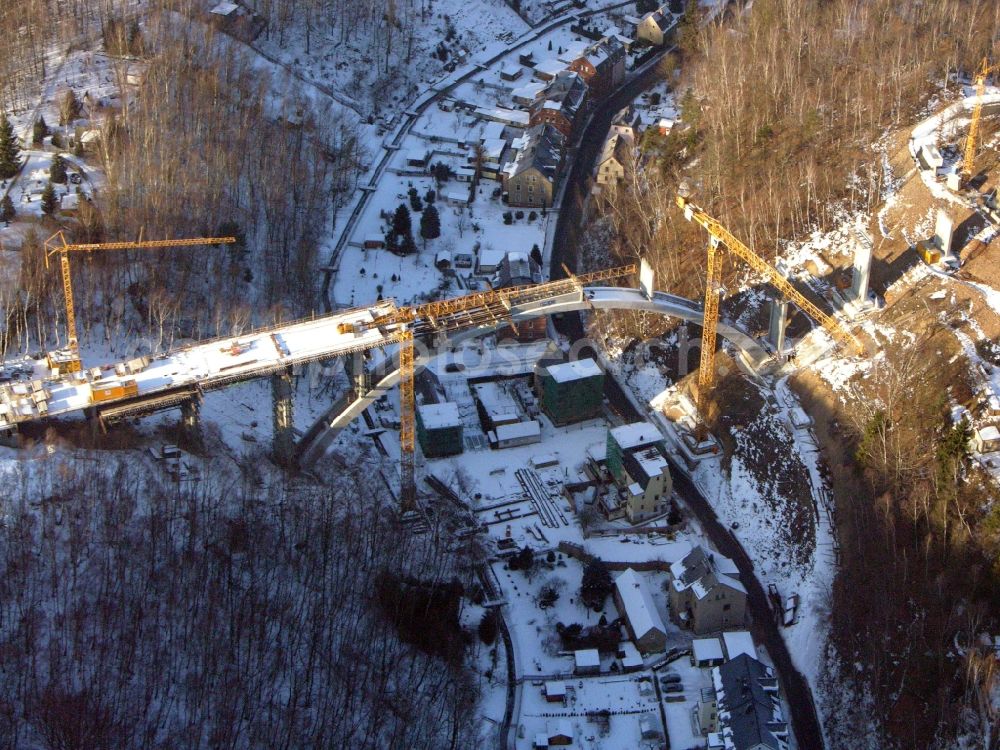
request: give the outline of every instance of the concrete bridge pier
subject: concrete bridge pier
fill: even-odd
[[[197,450],[203,448],[203,438],[201,429],[200,408],[200,399],[197,395],[181,402],[181,421],[180,425],[181,439],[187,446]]]
[[[273,439],[272,450],[275,460],[281,465],[287,467],[294,466],[296,453],[293,412],[293,391],[292,368],[288,367],[284,370],[271,376],[273,407]]]
[[[352,390],[358,397],[362,397],[370,391],[372,386],[371,379],[371,374],[366,367],[365,356],[364,352],[356,352],[350,354],[345,357],[344,365],[345,371],[350,381]]]
[[[782,356],[785,344],[786,329],[789,321],[788,311],[789,305],[788,301],[779,295],[776,295],[771,301],[768,340],[774,347],[779,357]]]

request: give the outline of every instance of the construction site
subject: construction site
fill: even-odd
[[[838,119],[821,75],[786,121],[750,96],[732,155],[717,148],[744,93],[735,36],[756,47],[777,16],[773,55],[796,24],[788,8],[669,3],[653,8],[582,2],[442,7],[377,10],[351,34],[236,2],[102,19],[101,43],[81,41],[41,75],[40,94],[0,123],[0,195],[0,249],[0,290],[7,312],[0,383],[0,470],[11,490],[0,517],[0,644],[11,659],[0,693],[22,725],[0,711],[0,748],[68,747],[75,721],[102,747],[494,747],[500,750],[838,750],[849,747],[996,750],[1000,703],[1000,566],[1000,61],[996,54],[921,76],[926,91],[868,134],[865,107],[825,162],[810,149]],[[216,97],[236,131],[186,147],[176,169],[201,176],[158,196],[129,170],[138,143],[156,144],[152,101],[175,85],[199,107]],[[172,23],[199,29],[170,69],[157,67]],[[837,40],[872,20],[856,9],[835,24]],[[271,139],[221,152],[258,121]],[[288,174],[269,171],[257,154],[281,154]],[[183,67],[208,56],[223,75]],[[761,173],[773,168],[779,188],[757,189]],[[819,30],[839,11],[803,16]]]

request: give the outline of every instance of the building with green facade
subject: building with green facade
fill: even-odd
[[[458,405],[450,402],[420,405],[416,411],[416,433],[424,456],[431,458],[459,454],[463,452],[463,430]]]
[[[601,414],[604,385],[604,373],[592,358],[571,362],[549,365],[538,371],[538,384],[541,407],[556,426],[560,426],[596,417]]]
[[[628,520],[632,523],[638,523],[666,512],[672,489],[672,483],[664,440],[657,427],[649,422],[640,422],[622,426],[609,430],[607,438],[606,465],[619,487]]]

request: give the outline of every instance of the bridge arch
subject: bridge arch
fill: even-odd
[[[573,292],[511,307],[510,318],[514,323],[556,314],[594,309],[645,311],[703,324],[703,305],[686,298],[659,292],[647,297],[641,290],[615,287],[588,287]],[[399,383],[400,375],[394,356],[391,371],[385,375],[365,394],[346,404],[336,406],[317,422],[303,438],[299,451],[299,463],[305,467],[310,466],[321,457],[332,440],[369,406]],[[736,346],[747,365],[758,371],[771,357],[752,337],[734,327],[719,321],[718,334]],[[455,345],[493,333],[509,324],[506,320],[462,330],[449,337],[443,344]],[[415,365],[419,370],[438,356],[424,354],[416,357]]]

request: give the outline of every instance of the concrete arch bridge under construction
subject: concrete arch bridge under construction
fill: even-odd
[[[309,464],[319,458],[336,435],[374,401],[401,381],[398,366],[400,331],[410,330],[415,340],[431,342],[438,350],[535,318],[585,310],[621,310],[644,311],[702,324],[703,305],[685,298],[653,291],[651,271],[639,288],[585,284],[634,274],[634,266],[522,288],[497,290],[410,308],[398,308],[390,301],[381,301],[370,306],[273,326],[232,337],[203,341],[158,355],[62,374],[51,372],[43,359],[35,363],[30,382],[0,384],[0,433],[16,437],[22,427],[73,414],[85,414],[102,427],[116,421],[180,407],[183,427],[196,440],[199,433],[199,404],[204,392],[270,376],[274,401],[274,454],[281,462]],[[370,350],[391,347],[386,374],[346,395],[299,440],[292,419],[292,368]],[[747,368],[758,371],[771,357],[750,335],[721,322],[717,331],[738,349]],[[424,367],[435,356],[421,347],[415,367]]]
[[[539,317],[591,310],[642,311],[679,319],[701,325],[703,321],[703,305],[686,298],[661,292],[649,294],[642,290],[622,287],[589,287],[531,301],[510,309],[509,320],[486,323],[462,330],[436,343],[435,349],[424,349],[415,359],[416,368],[422,369],[443,353],[467,341],[489,335],[509,325],[533,320]],[[377,400],[399,385],[401,373],[398,367],[398,352],[393,352],[379,379],[345,394],[302,438],[296,451],[297,462],[305,468],[319,460],[336,437]],[[720,321],[717,332],[736,347],[744,364],[756,373],[774,359],[754,338],[732,325]]]

